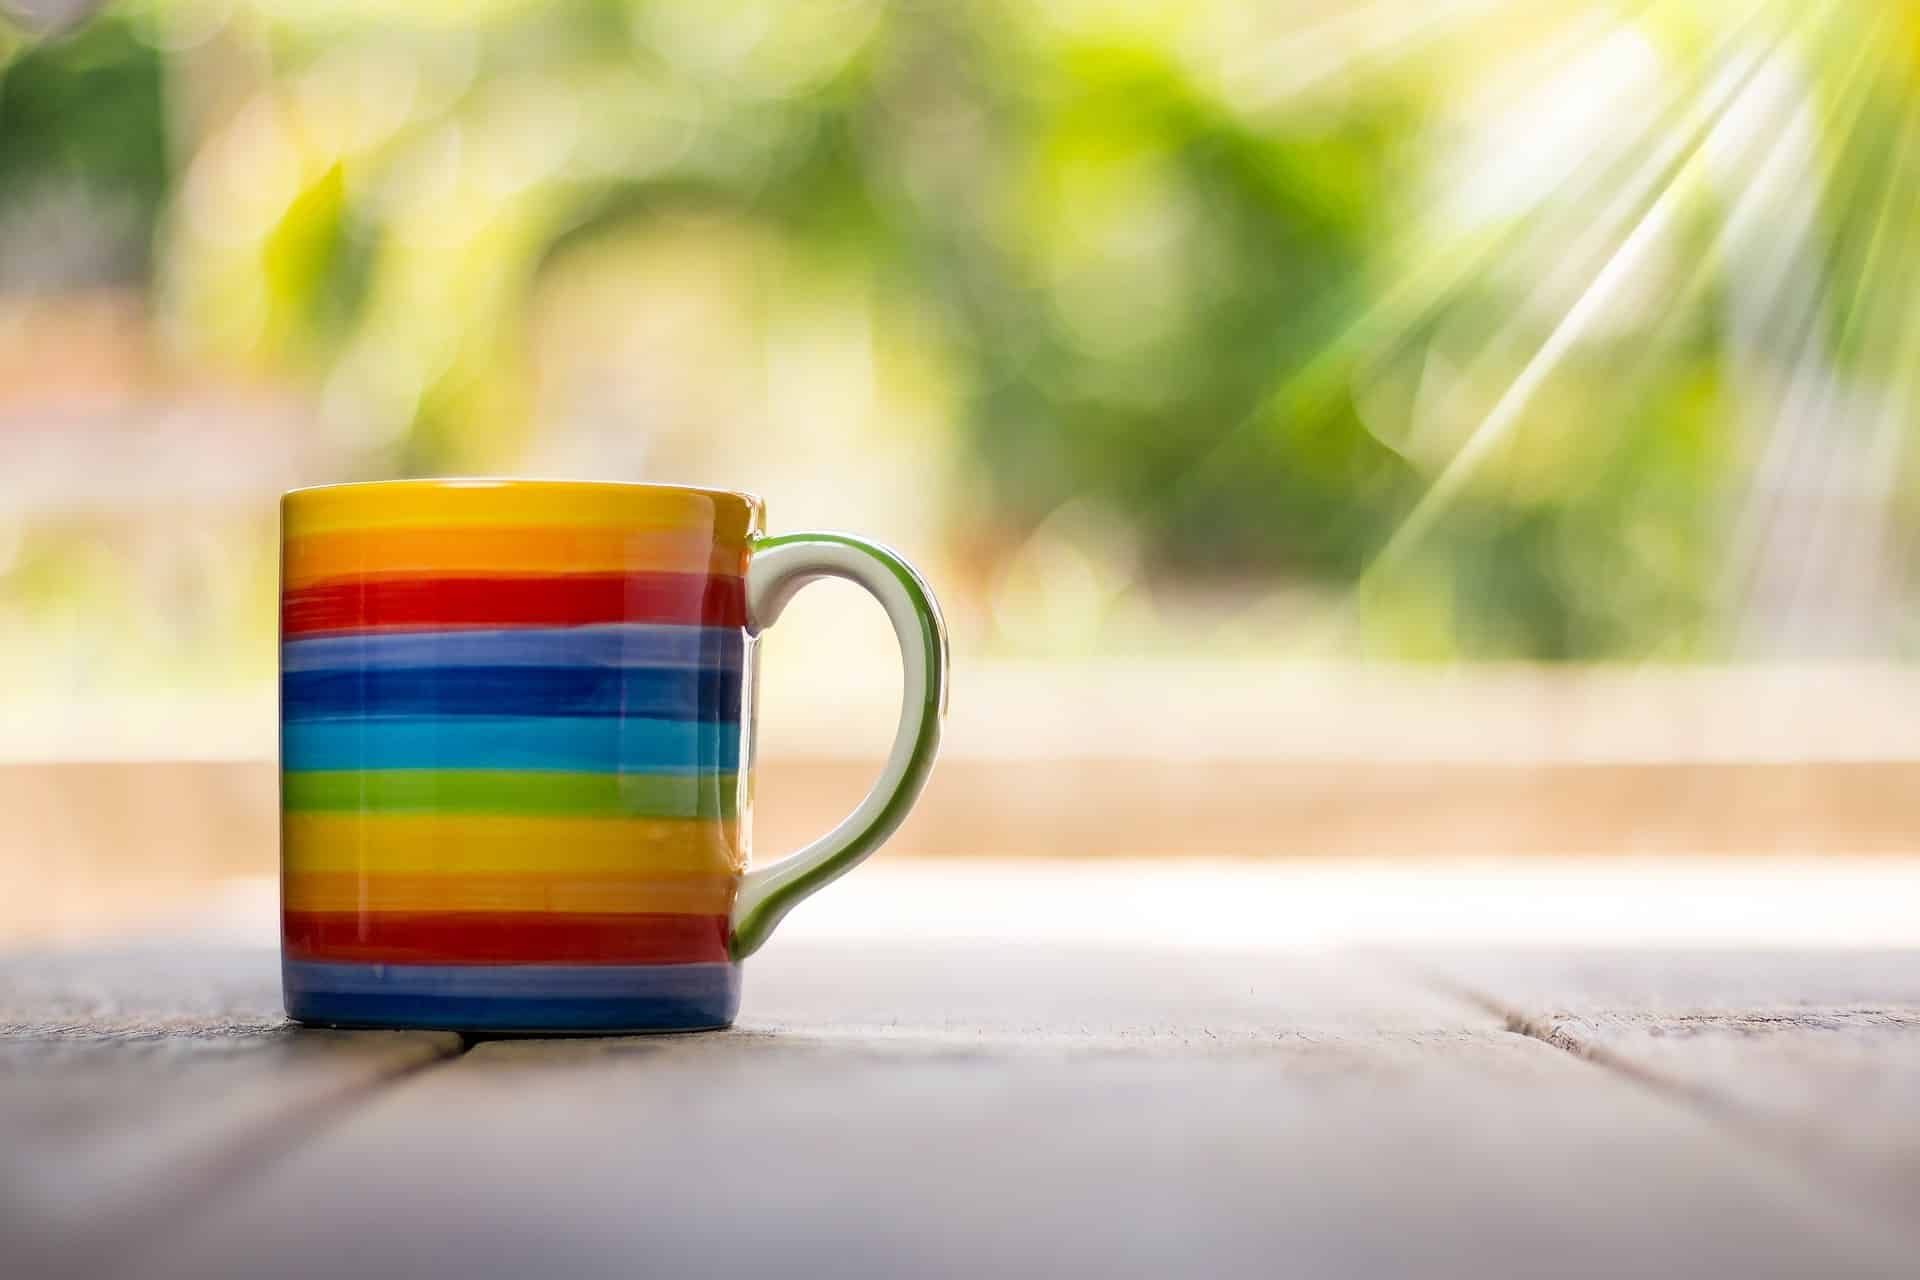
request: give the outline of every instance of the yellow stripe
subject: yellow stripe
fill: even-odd
[[[722,576],[740,576],[746,563],[743,545],[717,545],[707,531],[695,528],[619,529],[569,528],[543,529],[486,526],[464,528],[358,529],[290,536],[285,543],[283,585],[294,589],[325,580],[397,573],[498,574],[606,573],[648,571],[706,572]]]
[[[302,871],[288,874],[282,890],[287,909],[307,911],[479,911],[581,913],[644,913],[726,915],[731,909],[738,878],[728,873],[667,873],[640,875],[567,875],[544,873],[489,875],[400,875]]]
[[[309,813],[284,815],[283,822],[284,867],[289,877],[305,873],[479,875],[517,874],[654,876],[665,873],[728,873],[744,869],[736,822],[709,819],[559,818],[476,815]]]
[[[288,537],[352,530],[494,526],[526,528],[694,529],[709,533],[715,543],[738,546],[762,532],[765,514],[758,499],[743,493],[669,486],[555,481],[423,480],[330,486],[293,491],[283,497],[283,534]]]

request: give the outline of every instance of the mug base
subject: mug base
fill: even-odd
[[[635,966],[611,965],[421,965],[324,962],[287,959],[282,966],[287,1015],[303,1024],[336,1028],[442,1030],[485,1035],[604,1035],[725,1029],[733,1023],[740,1000],[740,967],[730,963]]]
[[[316,1030],[370,1031],[427,1030],[447,1032],[481,1040],[550,1039],[691,1035],[731,1030],[733,1022],[704,1025],[628,1025],[585,1027],[575,1025],[503,1027],[393,1021],[337,1021],[294,1016],[290,1011],[289,1020],[304,1028]]]

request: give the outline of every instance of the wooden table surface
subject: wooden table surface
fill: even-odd
[[[1920,951],[1207,950],[1016,942],[831,943],[778,939],[750,965],[743,1018],[734,1032],[630,1039],[466,1042],[451,1034],[302,1031],[281,1018],[273,953],[232,947],[21,953],[0,957],[0,1275],[17,1276],[727,1275],[790,1268],[803,1275],[1911,1275],[1920,1241]]]

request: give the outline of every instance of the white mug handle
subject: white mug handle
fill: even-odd
[[[820,577],[842,578],[862,586],[885,607],[900,646],[903,668],[903,705],[894,740],[881,776],[853,812],[830,832],[788,856],[744,874],[732,911],[729,948],[736,962],[755,951],[796,903],[850,870],[877,849],[904,820],[925,784],[937,751],[947,700],[948,644],[943,620],[931,592],[912,566],[890,548],[843,533],[806,532],[759,539],[751,545],[745,584],[748,630],[756,634],[773,624],[798,589]]]

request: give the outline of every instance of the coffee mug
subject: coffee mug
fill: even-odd
[[[739,1006],[742,964],[795,904],[869,856],[902,821],[930,773],[945,709],[947,646],[940,612],[922,579],[893,551],[840,532],[765,536],[763,503],[749,494],[665,485],[435,479],[351,484],[291,491],[282,501],[281,705],[283,984],[288,1015],[314,1025],[543,1033],[687,1030],[729,1026]],[[882,776],[852,815],[815,843],[767,866],[749,868],[757,638],[803,584],[824,576],[857,582],[884,606],[902,648],[905,704]]]

